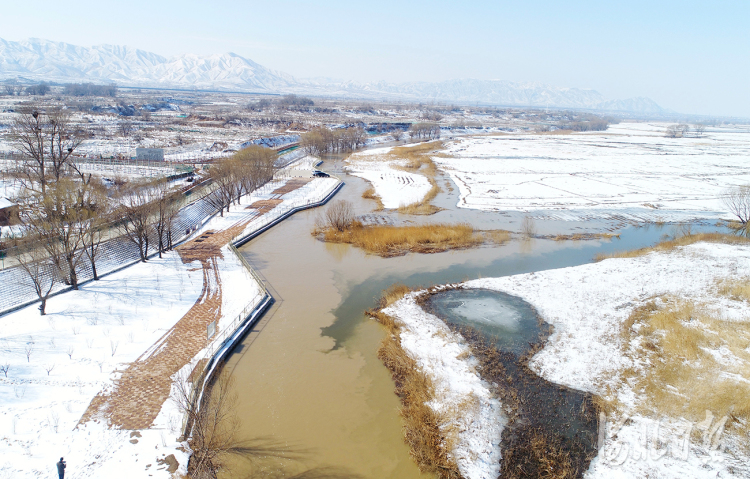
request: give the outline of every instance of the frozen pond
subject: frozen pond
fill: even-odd
[[[538,335],[538,320],[533,308],[527,303],[519,298],[504,293],[477,289],[464,290],[460,289],[449,291],[431,296],[428,302],[429,309],[437,316],[443,318],[449,318],[452,323],[461,326],[470,326],[482,332],[486,337],[491,338],[501,350],[511,352],[518,356],[522,355],[528,348],[528,344],[536,339]]]

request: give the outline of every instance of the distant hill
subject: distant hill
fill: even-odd
[[[558,87],[531,82],[523,83],[494,80],[461,79],[438,82],[414,82],[397,84],[384,82],[361,83],[318,79],[296,79],[288,74],[268,69],[250,60],[233,53],[204,56],[189,54],[168,58],[153,53],[124,46],[101,45],[88,48],[59,42],[37,39],[14,42],[0,39],[0,80],[16,78],[29,81],[116,83],[123,86],[162,87],[229,90],[274,93],[292,93],[363,98],[384,98],[429,101],[492,104],[496,105],[576,108],[647,113],[659,113],[663,111],[654,101],[647,98],[636,98],[624,100],[608,100],[595,90]]]

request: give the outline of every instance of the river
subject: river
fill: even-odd
[[[306,462],[288,464],[288,475],[312,467],[333,467],[368,478],[422,478],[403,442],[398,400],[388,371],[375,356],[384,332],[380,325],[364,316],[364,311],[374,306],[382,290],[397,282],[413,286],[454,282],[481,277],[493,277],[590,263],[595,254],[645,246],[657,242],[671,227],[625,227],[619,239],[590,241],[514,240],[505,245],[427,255],[414,254],[386,259],[366,254],[352,246],[324,244],[309,235],[321,208],[299,212],[239,249],[268,284],[277,302],[229,358],[224,373],[235,377],[240,399],[238,409],[243,437],[269,437],[305,452]],[[410,221],[468,221],[482,228],[505,228],[518,231],[521,215],[461,210],[454,208],[458,188],[441,193],[434,203],[447,209],[432,217],[409,217]],[[329,157],[321,168],[341,176],[346,183],[335,199],[351,200],[358,214],[372,213],[375,203],[360,196],[370,186],[361,179],[343,174],[341,158]],[[568,222],[546,222],[537,227],[541,233],[578,233],[583,224]],[[244,477],[252,471],[249,464],[239,461],[229,477]],[[587,231],[604,231],[613,227],[612,222],[587,223]],[[395,213],[373,212],[400,221],[406,220]],[[447,177],[438,181],[443,187]]]

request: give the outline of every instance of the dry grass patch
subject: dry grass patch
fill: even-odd
[[[548,237],[555,241],[583,241],[587,240],[608,239],[615,237],[619,238],[620,234],[606,233],[576,233],[567,235],[563,234],[559,234]]]
[[[383,206],[382,200],[373,187],[371,187],[362,193],[362,198],[367,199],[375,200],[377,204],[376,211],[380,211],[384,209],[384,204]]]
[[[431,157],[430,153],[434,153],[443,147],[443,143],[439,141],[428,142],[413,146],[394,147],[391,151],[390,155],[403,162],[405,160],[405,165],[393,165],[393,168],[409,172],[416,172],[424,175],[431,184],[431,188],[422,200],[412,204],[400,206],[398,210],[401,214],[424,215],[430,215],[442,210],[431,204],[432,200],[442,191],[438,185],[435,179],[437,168]]]
[[[643,370],[633,369],[622,375],[646,401],[641,407],[647,412],[670,416],[681,416],[696,422],[704,419],[707,410],[719,417],[727,416],[731,419],[727,425],[745,433],[750,432],[750,404],[747,400],[750,395],[750,321],[730,321],[717,317],[716,313],[705,306],[689,301],[663,298],[660,305],[655,300],[635,310],[623,325],[622,336],[626,353],[646,365]]]
[[[400,206],[397,211],[402,214],[421,215],[430,215],[442,210],[442,209],[431,204],[432,201],[441,190],[433,178],[428,178],[432,186],[426,195],[420,201],[407,205]]]
[[[726,279],[719,282],[718,285],[718,293],[736,301],[741,301],[750,302],[750,278],[745,278],[741,279]]]
[[[440,425],[446,423],[448,419],[433,411],[427,404],[435,398],[434,386],[412,358],[408,356],[401,346],[400,339],[400,327],[395,319],[381,312],[382,309],[396,302],[412,290],[404,285],[394,285],[384,292],[379,302],[379,309],[367,311],[368,315],[376,319],[385,326],[387,333],[378,350],[378,357],[389,370],[395,383],[395,392],[401,401],[400,414],[404,422],[404,441],[410,446],[410,454],[422,472],[434,474],[440,479],[461,479],[456,462],[451,460],[448,453],[450,440],[440,431]]]
[[[346,230],[340,231],[333,228],[315,229],[312,233],[327,242],[352,244],[361,248],[370,253],[377,254],[383,257],[401,256],[409,252],[426,253],[435,253],[455,249],[462,249],[479,246],[487,242],[499,244],[508,240],[510,236],[507,231],[476,231],[471,225],[463,223],[456,224],[436,223],[417,225],[396,226],[384,225],[365,225],[355,220]]]
[[[595,256],[595,261],[600,261],[610,258],[632,258],[641,256],[653,252],[665,252],[672,251],[679,247],[689,245],[700,242],[707,242],[729,244],[746,244],[750,243],[750,239],[729,234],[717,233],[700,233],[696,234],[690,234],[673,239],[661,242],[654,246],[630,251],[617,252],[610,254],[599,254]]]

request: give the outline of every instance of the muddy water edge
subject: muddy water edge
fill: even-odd
[[[400,405],[389,373],[375,355],[384,334],[382,327],[363,313],[376,305],[381,292],[395,282],[417,287],[483,277],[502,276],[589,263],[594,255],[653,244],[668,230],[659,228],[626,228],[620,238],[609,241],[559,242],[548,240],[513,241],[501,246],[386,259],[366,254],[352,246],[321,243],[309,234],[321,209],[302,211],[240,248],[241,253],[265,279],[277,302],[230,356],[223,373],[234,375],[239,395],[238,415],[241,422],[241,435],[246,438],[270,438],[303,452],[304,461],[293,463],[271,458],[265,468],[280,464],[285,470],[282,478],[312,467],[334,467],[347,474],[371,478],[428,478],[417,469],[402,438],[402,424],[398,414]],[[328,158],[321,169],[338,174],[346,183],[335,199],[351,200],[358,214],[382,215],[392,222],[425,221],[417,217],[405,217],[393,212],[374,212],[375,203],[360,196],[370,186],[365,181],[342,173],[342,158]],[[440,214],[442,221],[450,217],[492,228],[519,229],[520,218],[502,213],[459,211],[454,208]],[[239,460],[221,477],[253,477],[260,466]],[[544,227],[568,234],[582,225],[562,222]],[[440,194],[435,202],[449,206],[458,189]],[[611,223],[591,224],[590,230],[607,230]]]

